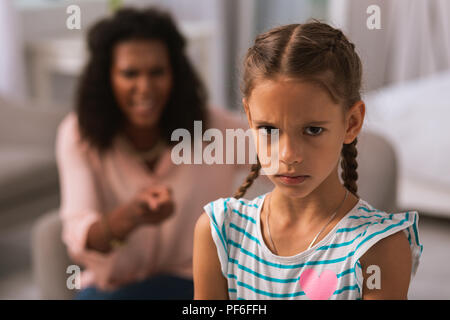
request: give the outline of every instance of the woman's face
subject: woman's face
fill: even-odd
[[[111,79],[113,91],[119,107],[125,115],[130,125],[141,128],[153,128],[158,124],[161,114],[169,98],[171,91],[173,79],[168,50],[166,46],[163,42],[156,40],[131,40],[118,43],[113,50],[113,59],[111,71]]]
[[[353,108],[347,113],[348,117],[344,115],[343,107],[333,102],[326,91],[317,85],[311,83],[283,78],[274,80],[265,80],[256,85],[248,100],[244,100],[244,104],[251,129],[257,129],[255,135],[259,141],[264,135],[268,142],[268,156],[273,161],[278,161],[278,169],[274,175],[270,174],[269,178],[274,184],[288,195],[296,197],[304,197],[324,182],[337,168],[343,143],[351,143],[358,133],[364,116],[360,109]],[[279,138],[277,147],[272,150],[277,153],[277,157],[270,153],[271,144],[275,143],[271,137],[270,129],[278,129]],[[263,156],[258,148],[257,150],[260,161]],[[304,179],[294,178],[299,176],[308,176]],[[356,115],[356,121],[350,115]],[[262,160],[260,164],[264,167]]]

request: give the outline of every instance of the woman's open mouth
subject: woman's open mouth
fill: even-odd
[[[135,103],[133,106],[133,112],[134,112],[140,116],[148,116],[152,114],[156,108],[156,103],[152,102],[138,102],[140,103]]]

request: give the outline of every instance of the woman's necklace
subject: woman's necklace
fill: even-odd
[[[158,158],[160,154],[165,147],[165,144],[163,140],[158,140],[158,142],[148,150],[142,151],[140,151],[136,150],[137,153],[139,157],[148,162],[151,162]]]
[[[157,159],[166,146],[166,144],[162,139],[158,139],[156,143],[149,149],[144,151],[140,151],[136,149],[128,139],[127,137],[123,137],[124,142],[125,141],[128,151],[134,154],[139,158],[148,163],[150,163]]]
[[[329,220],[317,234],[312,241],[307,249],[308,250],[310,249],[320,235],[334,218],[346,199],[348,194],[348,190],[347,188],[346,193],[344,199],[339,206],[331,216]],[[269,222],[270,209],[271,199],[271,194],[270,196],[268,210],[268,212],[266,216],[266,224],[269,238],[276,254],[278,254],[276,247],[271,236]]]

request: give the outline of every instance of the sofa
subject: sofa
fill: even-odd
[[[59,108],[55,106],[42,107],[30,102],[14,103],[0,98],[0,185],[0,218],[5,218],[9,210],[21,203],[36,200],[58,191],[58,179],[54,151],[55,135],[58,125],[67,112],[67,108]]]
[[[32,101],[12,102],[0,96],[0,245],[3,256],[0,265],[0,282],[11,283],[12,279],[18,279],[16,275],[28,274],[31,267],[31,238],[30,229],[35,220],[40,218],[44,212],[59,206],[59,191],[58,176],[54,152],[55,135],[58,125],[67,112],[68,108],[60,105],[56,106],[41,106]],[[25,294],[31,297],[31,290]],[[32,289],[32,284],[26,286]]]

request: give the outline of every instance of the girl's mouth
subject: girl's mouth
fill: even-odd
[[[284,184],[289,185],[295,185],[303,183],[309,176],[303,175],[305,176],[294,176],[280,175],[276,175],[274,176]]]

